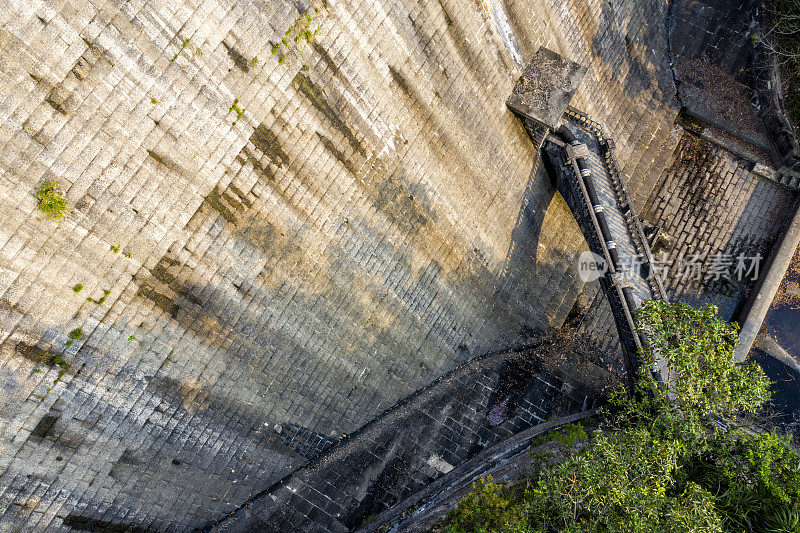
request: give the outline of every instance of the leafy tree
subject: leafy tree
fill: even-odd
[[[683,304],[647,302],[637,314],[637,323],[648,339],[635,391],[629,395],[622,387],[613,394],[599,430],[592,434],[587,445],[559,463],[542,467],[523,483],[527,487],[514,498],[495,484],[479,483],[449,516],[445,530],[452,533],[466,531],[586,532],[622,533],[637,532],[692,533],[751,532],[800,532],[800,456],[786,440],[773,433],[758,432],[750,421],[769,397],[769,382],[757,365],[736,363],[732,355],[738,341],[737,327],[719,320],[713,305],[699,310]],[[657,354],[670,364],[669,383],[657,383],[648,371]]]
[[[754,414],[769,397],[769,382],[759,366],[754,362],[736,363],[734,359],[734,351],[738,343],[738,325],[717,319],[717,307],[708,305],[700,310],[685,304],[674,304],[658,301],[647,301],[637,312],[638,329],[647,335],[647,342],[640,353],[644,363],[652,366],[658,353],[668,361],[670,369],[666,388],[661,388],[657,400],[672,407],[677,406],[688,416],[705,417],[709,415],[730,416],[743,412]],[[651,378],[647,375],[640,375],[640,383],[650,384]]]

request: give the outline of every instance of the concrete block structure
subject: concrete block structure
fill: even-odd
[[[585,288],[575,269],[576,258],[587,248],[574,217],[549,180],[522,124],[504,103],[528,62],[542,46],[587,69],[570,104],[604,123],[636,209],[651,205],[657,219],[679,201],[660,195],[684,132],[676,122],[679,106],[668,53],[668,3],[625,0],[268,0],[0,0],[0,532],[106,530],[189,531],[216,523],[423,387],[474,358],[528,344],[544,331],[564,324]],[[37,210],[36,189],[47,180],[61,185],[71,209],[60,223]],[[608,320],[588,320],[596,332],[607,332]]]

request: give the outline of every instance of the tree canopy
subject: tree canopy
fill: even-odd
[[[648,337],[647,347],[640,353],[643,363],[632,395],[621,388],[613,394],[598,426],[581,446],[573,446],[565,459],[551,464],[543,460],[537,470],[510,490],[484,478],[438,528],[449,533],[484,532],[679,532],[800,532],[800,456],[784,436],[758,430],[753,418],[769,398],[769,382],[757,364],[735,362],[733,352],[738,342],[738,328],[719,319],[714,306],[697,309],[681,304],[648,301],[637,313],[637,325]],[[648,370],[658,352],[670,365],[669,390],[655,381]]]

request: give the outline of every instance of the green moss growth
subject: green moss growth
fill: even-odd
[[[305,46],[313,41],[320,28],[318,24],[315,26],[314,20],[319,11],[318,9],[302,11],[292,25],[286,32],[277,45],[273,45],[272,50],[272,55],[279,54],[278,64],[282,64],[289,53],[295,51],[301,51]]]
[[[82,338],[83,336],[82,328],[78,327],[69,333],[70,340],[71,339],[76,340]]]
[[[531,446],[534,447],[552,441],[558,442],[568,448],[578,441],[583,442],[588,441],[588,436],[584,428],[580,423],[564,425],[560,430],[547,433],[540,436],[532,442]]]
[[[110,290],[104,290],[104,295],[98,300],[96,300],[90,297],[86,299],[89,301],[98,305],[102,305],[106,300],[107,296],[110,294]]]
[[[83,284],[79,283],[73,287],[73,290],[76,294],[81,292],[82,291],[84,287]]]
[[[61,220],[67,216],[69,209],[69,205],[59,185],[55,181],[48,180],[41,184],[36,192],[37,204],[37,208],[49,218],[55,220]]]
[[[239,104],[239,100],[235,99],[230,109],[232,111],[236,112],[237,116],[237,121],[242,118],[243,115],[245,111],[245,108],[240,108],[238,104]],[[234,124],[236,123],[235,121]]]

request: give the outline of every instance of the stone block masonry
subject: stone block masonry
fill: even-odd
[[[662,245],[656,247],[664,261],[660,266],[669,270],[666,286],[671,298],[697,306],[711,302],[719,307],[721,317],[728,321],[736,318],[746,298],[757,285],[748,275],[742,280],[733,275],[737,256],[754,257],[759,254],[763,259],[759,261],[760,276],[764,276],[768,257],[790,219],[786,213],[793,213],[798,198],[794,192],[752,172],[753,164],[694,134],[686,132],[676,150],[674,161],[643,213],[643,217],[662,228]],[[733,257],[729,276],[715,276],[709,269],[716,253]],[[694,255],[699,266],[691,270],[678,261],[682,257],[690,262]]]
[[[614,383],[609,374],[587,361],[593,355],[589,345],[575,341],[567,335],[547,338],[526,349],[495,354],[464,365],[384,414],[319,460],[297,470],[248,502],[229,516],[204,530],[213,532],[254,531],[286,531],[285,524],[292,524],[292,531],[346,532],[377,525],[374,520],[381,514],[450,472],[467,464],[481,451],[529,428],[568,414],[580,413],[593,408],[607,387]],[[576,372],[577,355],[560,371],[553,355],[566,352],[579,355],[586,372]],[[572,376],[584,382],[571,381]]]
[[[581,288],[572,264],[585,245],[569,210],[539,170],[522,125],[504,106],[522,64],[542,45],[590,68],[572,104],[601,119],[618,142],[620,163],[639,202],[648,196],[676,141],[671,128],[675,113],[665,50],[665,5],[593,0],[489,1],[234,2],[230,1],[0,0],[0,491],[0,531],[130,527],[135,530],[183,531],[219,518],[412,392],[475,355],[515,345],[564,320]],[[62,184],[73,210],[60,225],[37,213],[33,191],[48,178]],[[67,335],[80,326],[83,335],[73,341]]]

